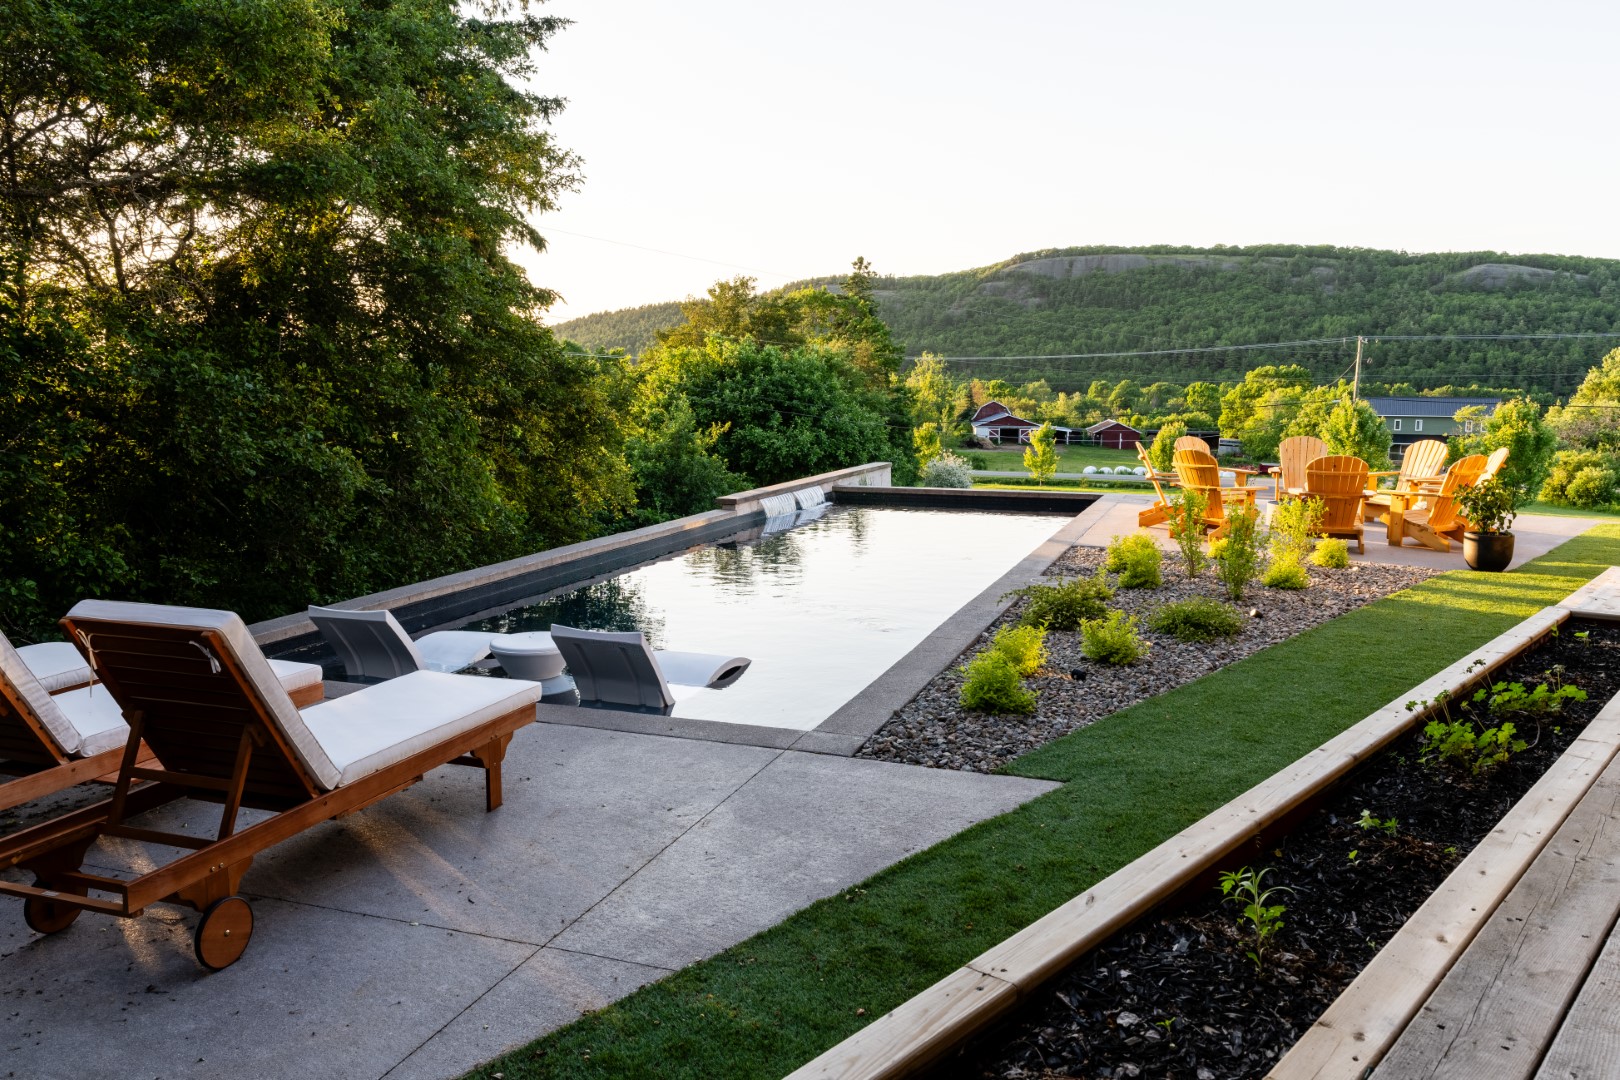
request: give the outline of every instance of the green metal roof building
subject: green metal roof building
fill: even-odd
[[[1398,458],[1411,443],[1426,438],[1446,439],[1451,436],[1474,433],[1453,418],[1457,411],[1468,406],[1483,406],[1488,417],[1500,403],[1500,399],[1480,397],[1421,397],[1368,397],[1367,402],[1384,421],[1392,436],[1391,455]]]

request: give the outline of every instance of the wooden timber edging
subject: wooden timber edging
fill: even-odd
[[[790,1074],[788,1080],[890,1080],[918,1072],[1000,1017],[1086,953],[1181,890],[1191,879],[1217,868],[1268,825],[1293,812],[1426,718],[1425,709],[1408,710],[1408,700],[1433,701],[1443,692],[1456,697],[1538,642],[1573,613],[1567,608],[1549,606],[1444,669],[1295,762],[1203,818],[894,1009]],[[1598,766],[1579,790],[1582,795],[1602,766]],[[1581,765],[1577,776],[1586,776],[1590,765]]]
[[[1612,698],[1551,767],[1440,885],[1270,1072],[1267,1080],[1358,1080],[1382,1059],[1577,806],[1620,752],[1620,697]],[[1620,568],[1610,568],[1554,608],[1583,618],[1620,619]]]

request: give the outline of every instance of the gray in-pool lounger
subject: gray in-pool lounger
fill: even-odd
[[[387,680],[420,670],[453,673],[462,670],[489,656],[492,633],[469,631],[438,631],[413,641],[388,610],[359,610],[310,606],[307,614],[342,662],[351,679]]]
[[[676,702],[668,684],[715,688],[722,688],[735,683],[748,668],[752,660],[742,657],[650,649],[643,634],[583,630],[554,623],[550,628],[552,639],[568,666],[582,701],[597,701],[661,710],[670,708]]]

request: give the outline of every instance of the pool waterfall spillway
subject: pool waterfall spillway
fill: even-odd
[[[806,510],[825,505],[827,501],[824,490],[819,486],[799,489],[793,492],[793,496],[797,503],[798,508]]]
[[[790,517],[796,513],[799,508],[800,504],[792,492],[769,495],[760,499],[760,506],[766,515],[767,519]]]

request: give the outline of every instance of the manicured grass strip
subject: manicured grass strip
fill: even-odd
[[[1062,788],[934,846],[736,946],[486,1066],[473,1076],[534,1077],[779,1077],[1365,716],[1419,681],[1620,561],[1620,525],[1603,525],[1506,576],[1452,572],[1331,622],[1179,689],[1132,707],[1011,763],[1007,772],[1067,781]]]

